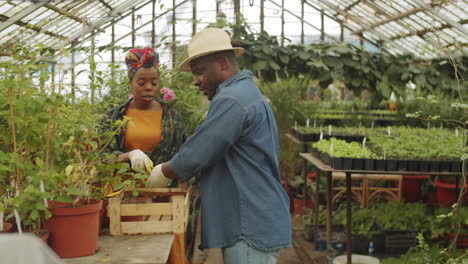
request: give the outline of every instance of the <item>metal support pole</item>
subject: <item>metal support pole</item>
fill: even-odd
[[[156,37],[155,34],[156,34],[155,29],[155,20],[152,20],[152,24],[151,39],[151,47],[154,49],[156,45],[155,40],[156,42],[155,37]],[[153,0],[152,3],[152,18],[156,17],[155,16],[156,0]]]
[[[307,160],[304,159],[303,166],[304,166],[303,175],[304,182],[303,191],[303,209],[307,208],[306,207],[307,197],[307,181],[308,167]],[[308,153],[308,145],[305,143],[303,143],[303,149],[304,153]]]
[[[235,21],[234,34],[233,38],[234,42],[235,42],[239,41],[240,37],[241,18],[240,9],[240,0],[234,0]]]
[[[306,0],[302,0],[301,3],[301,44],[304,44],[304,1]]]
[[[192,0],[193,13],[192,16],[193,16],[192,19],[192,36],[196,34],[197,30],[197,20],[196,22],[197,16],[196,17],[197,9],[197,2],[196,0]]]
[[[133,7],[131,24],[132,34],[132,48],[135,47],[135,11]]]
[[[352,249],[351,245],[352,241],[351,242],[352,232],[352,216],[351,205],[352,201],[351,182],[351,174],[350,172],[346,172],[346,198],[347,202],[346,209],[346,215],[347,219],[346,224],[346,229],[347,245],[347,263],[352,263]]]
[[[52,93],[56,92],[55,91],[55,86],[56,84],[55,77],[56,79],[55,74],[55,64],[52,64],[51,80],[51,83]]]
[[[343,42],[344,40],[344,27],[342,21],[340,24],[340,41]]]
[[[263,32],[264,32],[264,0],[260,0],[260,31]]]
[[[327,173],[327,198],[326,196],[327,202],[327,213],[326,220],[327,240],[327,249],[332,247],[332,198],[332,188],[333,184],[332,179],[332,172],[330,171],[328,172]]]
[[[176,0],[173,0],[173,8],[172,12],[173,16],[172,17],[172,68],[175,69],[176,67],[176,13],[175,8],[176,4]]]
[[[115,44],[113,44],[111,48],[111,62],[113,67],[111,67],[111,76],[114,77],[115,73],[114,64],[115,66]],[[115,43],[115,26],[116,25],[112,24],[111,31],[111,42],[114,43]]]
[[[284,47],[284,36],[285,38],[284,31],[284,23],[285,25],[284,16],[284,0],[282,0],[281,9],[281,46]]]
[[[70,73],[71,75],[71,87],[72,101],[74,104],[75,100],[75,96],[76,98],[75,91],[75,67],[73,66],[71,69]],[[71,64],[73,65],[75,65],[75,43],[72,43],[71,48],[72,48],[71,59]]]
[[[323,43],[325,35],[324,28],[324,11],[322,8],[320,12],[321,18],[321,34],[320,39]]]

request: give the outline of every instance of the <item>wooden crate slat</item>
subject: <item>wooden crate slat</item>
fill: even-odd
[[[170,203],[149,203],[145,204],[121,204],[121,208],[120,211],[121,216],[142,215],[171,215],[172,213],[172,204]]]
[[[165,215],[161,216],[160,222],[161,221],[172,221],[172,216],[170,215]]]
[[[153,188],[151,189],[141,188],[139,189],[146,198],[156,194],[160,194],[164,196],[170,196],[170,203],[152,203],[150,199],[145,203],[125,203],[123,193],[113,198],[109,199],[109,204],[108,209],[111,220],[110,227],[110,231],[111,235],[133,234],[152,234],[169,233],[182,234],[186,231],[190,203],[189,190],[182,188]],[[121,222],[120,216],[131,216],[133,215],[142,215],[146,216],[145,221],[133,222]]]
[[[121,230],[123,234],[144,234],[165,233],[171,233],[172,231],[172,222],[168,221],[142,221],[140,222],[122,222],[121,225]]]
[[[173,232],[176,234],[180,234],[185,232],[185,219],[184,196],[178,195],[174,195],[176,196],[171,196],[171,198],[173,209]]]
[[[151,215],[148,219],[148,221],[160,221],[162,217],[162,215]]]

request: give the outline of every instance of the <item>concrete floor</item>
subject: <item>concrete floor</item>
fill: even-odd
[[[293,235],[293,247],[281,250],[277,264],[327,264],[326,252],[322,252],[316,251],[314,243],[305,240],[303,234],[303,226],[301,222],[297,221],[295,217],[291,216]],[[202,251],[195,249],[194,252],[193,264],[223,264],[221,249],[215,249],[210,249]],[[199,228],[197,228],[197,238],[195,244],[199,245]]]

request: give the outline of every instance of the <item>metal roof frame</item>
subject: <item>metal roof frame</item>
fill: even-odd
[[[444,49],[448,49],[466,54],[468,50],[468,1],[459,0],[448,3],[443,1],[425,0],[303,0],[303,3],[319,11],[323,9],[324,15],[334,20],[362,40],[394,54],[398,54],[410,52],[424,58],[436,57],[444,53]],[[0,47],[8,51],[8,46],[18,42],[33,43],[41,43],[46,46],[71,45],[88,39],[126,17],[131,16],[133,11],[140,9],[153,0],[138,1],[132,0],[85,0],[53,1],[36,0],[26,1],[12,1],[8,0],[0,2],[0,33],[4,31],[0,40]],[[304,23],[317,29],[319,28],[305,18]],[[299,19],[302,19],[286,8],[285,11]],[[269,1],[279,6],[274,0]],[[333,42],[337,40],[328,36]]]

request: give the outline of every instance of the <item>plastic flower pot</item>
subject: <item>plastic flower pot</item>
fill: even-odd
[[[354,254],[351,255],[352,261],[351,259],[352,263],[359,264],[380,264],[380,260],[377,258],[369,256]],[[347,262],[347,255],[341,255],[333,258],[333,260],[332,264],[346,264]]]
[[[86,199],[81,201],[74,207],[69,203],[65,203],[54,201],[49,201],[49,208],[52,214],[51,218],[47,220],[46,226],[50,234],[49,241],[52,248],[61,258],[69,258],[93,255],[96,252],[97,246],[99,227],[99,212],[102,207],[102,200],[96,199],[90,199],[88,203]]]
[[[450,171],[453,172],[461,172],[462,170],[462,161],[451,161],[451,166]]]
[[[397,160],[397,170],[400,171],[409,171],[408,168],[408,160]]]
[[[353,169],[353,159],[351,158],[344,158],[346,157],[342,158],[343,162],[343,169],[345,170],[349,170]]]
[[[448,208],[452,207],[450,206],[455,203],[457,198],[456,195],[456,188],[455,183],[452,183],[448,181],[440,179],[438,179],[435,181],[437,200],[439,204],[440,205]],[[463,199],[463,203],[468,203],[468,192],[464,194]],[[468,188],[468,184],[466,184],[464,188]],[[460,188],[461,190],[461,185]]]
[[[374,170],[375,168],[375,160],[373,159],[364,159],[364,169],[367,170]]]
[[[402,195],[404,200],[409,202],[413,202],[421,200],[421,189],[422,183],[430,177],[431,176],[425,175],[403,175],[402,186]]]
[[[396,171],[397,169],[397,160],[387,160],[387,171]]]
[[[386,167],[386,160],[375,160],[375,170],[380,171],[385,171]]]
[[[304,224],[304,238],[308,241],[314,241],[315,237],[315,225],[311,223],[308,223]]]
[[[356,158],[353,161],[353,169],[356,170],[363,170],[364,168],[364,159]]]
[[[10,233],[12,230],[13,226],[12,224],[7,222],[3,222],[3,230],[0,230],[0,233]]]
[[[459,234],[458,238],[457,239],[456,247],[460,249],[464,249],[468,248],[468,233],[464,233],[466,234]],[[452,242],[454,238],[454,234],[452,233],[448,233],[450,241]]]

